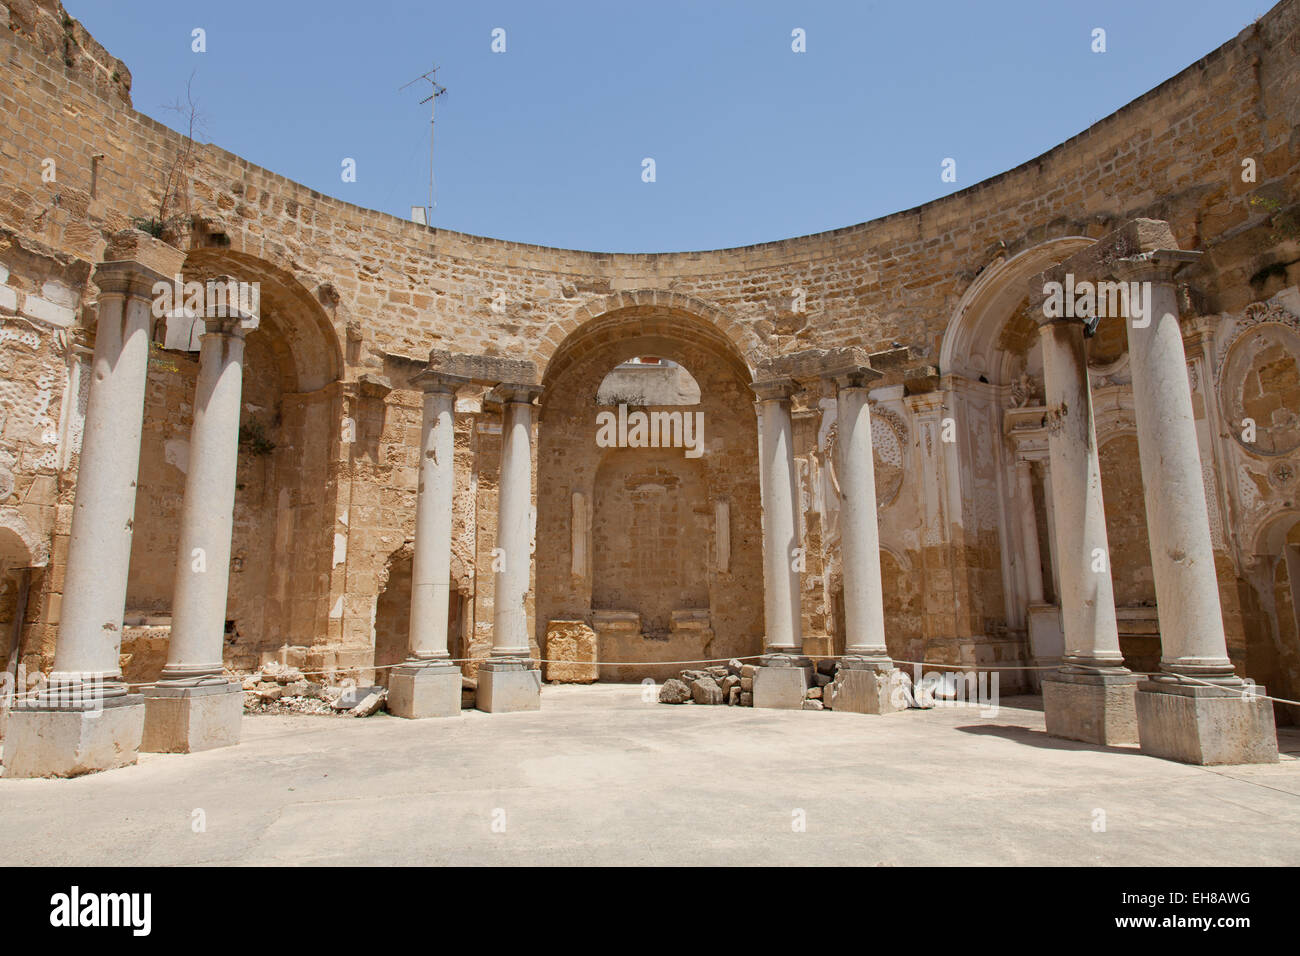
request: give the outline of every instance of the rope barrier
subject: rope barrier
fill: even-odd
[[[893,664],[967,671],[1052,671],[1060,670],[1060,665],[1007,665],[989,664],[971,665],[901,660],[894,660]],[[640,661],[594,662],[599,666],[642,667],[724,664],[734,661],[759,660],[768,655],[747,655],[725,658],[672,661]],[[1133,672],[1134,676],[1170,678],[1214,688],[1222,685],[1181,674]],[[1300,706],[1300,701],[1264,694],[1252,693],[1243,695],[1247,699],[1269,700],[1278,703]],[[439,659],[440,663],[456,664],[488,662],[502,658],[471,657]],[[513,659],[542,664],[574,664],[572,660],[523,657]],[[6,700],[10,703],[39,697],[41,690],[12,694],[0,701]],[[406,662],[385,665],[359,666],[347,669],[379,671],[390,670]],[[334,675],[339,669],[311,671],[298,670],[299,677]],[[838,655],[801,655],[797,656],[816,661],[841,659]],[[156,682],[126,683],[129,690],[152,686]]]

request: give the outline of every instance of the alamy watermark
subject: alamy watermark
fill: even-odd
[[[152,315],[156,318],[166,318],[182,311],[196,318],[240,318],[243,328],[256,329],[260,320],[260,283],[239,281],[229,277],[210,279],[205,282],[195,281],[184,282],[179,274],[171,283],[160,281],[153,285]]]
[[[1151,324],[1151,282],[1100,281],[1096,282],[1085,280],[1076,282],[1073,273],[1066,273],[1064,282],[1050,281],[1044,283],[1043,291],[1046,296],[1042,304],[1043,314],[1046,318],[1064,318],[1097,319],[1116,317],[1131,319],[1134,328],[1145,328]]]
[[[704,449],[704,412],[660,411],[647,412],[638,410],[629,413],[627,404],[619,404],[617,413],[608,410],[598,413],[596,419],[597,430],[596,445],[602,448],[684,448],[686,458],[700,458]]]

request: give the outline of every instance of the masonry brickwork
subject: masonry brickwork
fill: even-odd
[[[50,669],[56,644],[99,292],[91,278],[113,235],[157,214],[170,180],[182,186],[163,211],[163,239],[185,252],[186,279],[226,275],[261,284],[261,325],[247,337],[225,659],[236,672],[285,656],[307,669],[379,680],[405,653],[420,446],[421,392],[414,380],[434,349],[531,361],[541,388],[534,446],[534,582],[526,602],[532,651],[544,657],[548,621],[583,621],[597,633],[604,679],[639,679],[618,662],[749,656],[763,651],[762,527],[756,423],[749,386],[764,363],[804,350],[846,347],[905,356],[874,388],[872,420],[888,648],[892,658],[991,666],[1050,660],[1052,647],[1035,635],[1033,606],[1051,606],[1060,592],[1046,463],[1041,357],[1026,281],[1131,218],[1167,220],[1180,248],[1204,253],[1179,279],[1187,354],[1229,652],[1237,669],[1285,696],[1300,697],[1300,406],[1300,206],[1300,1],[1286,0],[1210,55],[1065,143],[1010,171],[917,208],[835,231],[741,248],[655,255],[609,254],[538,247],[427,228],[322,195],[216,147],[187,140],[131,108],[129,73],[53,0],[0,0],[0,421],[0,563],[34,568],[19,652],[27,674]],[[166,347],[162,328],[151,351],[123,649],[128,681],[155,680],[165,656],[198,365],[196,353]],[[1155,669],[1160,635],[1146,528],[1123,322],[1111,320],[1088,345],[1122,645],[1134,670]],[[476,388],[456,397],[451,649],[456,658],[485,657],[491,645],[502,413]],[[835,655],[845,648],[838,515],[833,493],[834,389],[805,389],[794,398],[804,651]],[[665,356],[685,366],[700,385],[708,451],[696,461],[675,450],[599,449],[594,442],[597,387],[612,367],[637,355]],[[0,596],[0,634],[9,635],[19,585],[11,574]],[[1002,690],[1035,689],[1034,677],[1008,670]],[[1260,426],[1255,442],[1239,441],[1243,416]]]

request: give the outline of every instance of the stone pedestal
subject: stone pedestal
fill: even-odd
[[[461,713],[462,674],[459,668],[448,661],[431,662],[407,662],[392,668],[388,685],[387,710],[393,716],[410,719],[457,716]]]
[[[1191,764],[1208,765],[1271,763],[1279,761],[1272,702],[1259,696],[1244,696],[1242,690],[1157,680],[1144,681],[1138,688],[1135,699],[1138,730],[1142,753]],[[1262,696],[1265,689],[1255,686],[1254,692]]]
[[[243,690],[239,683],[222,680],[190,686],[180,686],[161,683],[142,689],[145,708],[145,718],[140,750],[144,752],[175,753],[190,753],[239,744],[244,704]]]
[[[761,658],[755,669],[753,680],[753,707],[760,708],[801,710],[813,669],[806,659],[777,655]]]
[[[1138,723],[1134,700],[1138,677],[1130,673],[1097,674],[1057,671],[1042,677],[1043,702],[1047,733],[1053,736],[1106,746],[1138,743]]]
[[[833,711],[880,715],[904,711],[909,708],[903,692],[901,672],[891,666],[881,666],[874,660],[855,661],[847,659],[841,661],[835,678],[825,689],[824,704]]]
[[[541,687],[540,672],[532,668],[527,660],[497,659],[484,662],[479,665],[476,709],[490,713],[499,713],[540,710],[540,695]]]
[[[145,710],[143,699],[137,694],[104,699],[102,709],[92,710],[50,707],[23,707],[10,712],[5,742],[4,776],[8,778],[69,777],[135,764],[142,736]]]
[[[599,679],[598,642],[596,631],[580,620],[552,620],[547,623],[545,651],[545,673],[547,681],[565,683],[592,683]]]

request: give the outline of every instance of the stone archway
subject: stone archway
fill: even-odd
[[[257,325],[246,330],[242,383],[238,465],[227,604],[225,657],[230,666],[252,670],[285,647],[309,648],[326,640],[337,601],[332,599],[338,488],[342,352],[323,304],[294,277],[272,263],[228,249],[192,249],[184,265],[183,281],[206,281],[223,275],[260,288]],[[123,653],[134,653],[132,680],[154,680],[165,658],[166,627],[171,610],[181,509],[187,472],[198,364],[197,352],[174,347],[161,320],[151,347],[127,599]]]
[[[568,335],[547,366],[540,405],[537,492],[536,639],[544,650],[548,621],[583,620],[596,630],[604,681],[672,677],[680,667],[618,667],[618,663],[727,658],[762,651],[762,569],[756,424],[748,363],[716,325],[690,313],[652,305],[633,306],[591,320]],[[631,437],[625,447],[600,447],[596,417],[603,412],[618,415],[618,407],[597,405],[599,386],[613,368],[635,356],[656,356],[684,367],[699,385],[699,405],[624,407],[626,413],[697,415],[704,426],[699,457],[687,457],[684,447],[637,447]]]

